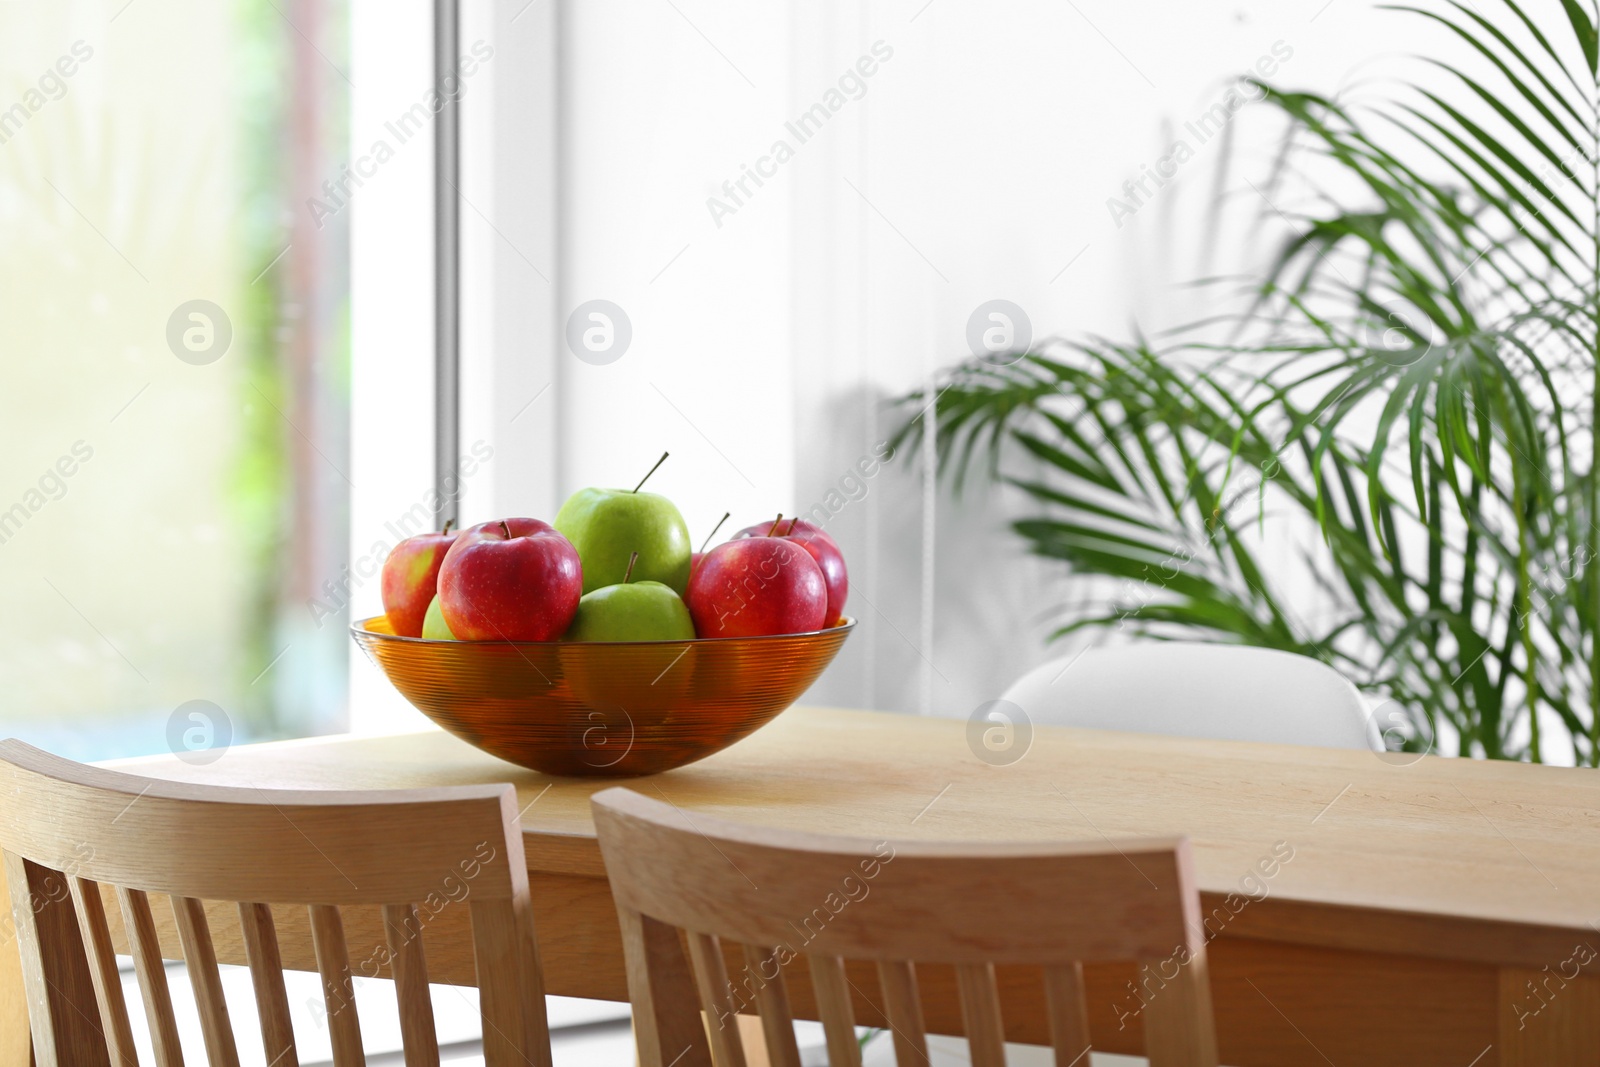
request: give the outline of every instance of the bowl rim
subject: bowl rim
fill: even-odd
[[[622,647],[681,646],[730,642],[757,642],[821,636],[836,633],[848,634],[857,624],[857,617],[841,616],[841,621],[835,625],[818,630],[781,634],[675,640],[605,642],[583,642],[558,640],[542,642],[522,641],[468,641],[416,638],[377,631],[368,628],[368,624],[379,619],[386,619],[386,615],[380,614],[351,622],[349,629],[352,636],[358,639],[366,637],[384,641],[402,642],[424,646],[529,646],[542,648],[551,647]]]

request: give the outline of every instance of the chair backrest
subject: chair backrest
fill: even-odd
[[[514,788],[508,785],[377,792],[270,791],[174,783],[80,765],[10,739],[0,743],[0,843],[22,958],[36,1058],[41,1067],[85,1062],[135,1067],[137,1061],[106,911],[119,911],[150,1026],[157,1067],[181,1067],[182,1057],[151,895],[167,895],[194,991],[208,1060],[215,1067],[237,1067],[238,1057],[203,901],[235,902],[255,991],[266,1062],[273,1067],[295,1067],[297,1061],[274,921],[274,909],[307,907],[336,1067],[364,1064],[349,952],[340,908],[380,905],[387,949],[372,970],[394,978],[407,1067],[439,1063],[421,932],[447,907],[466,907],[471,923],[487,1065],[550,1065],[543,990]],[[100,1018],[79,1015],[50,977],[63,972],[64,960],[89,976]]]
[[[1033,723],[1228,740],[1247,740],[1336,748],[1381,747],[1362,696],[1344,676],[1316,659],[1280,651],[1236,645],[1156,641],[1091,650],[1043,664],[1017,681],[1001,698],[1021,708]]]
[[[884,1012],[901,1067],[929,1062],[917,964],[953,965],[966,1035],[976,1067],[1004,1065],[1004,1033],[995,964],[1039,966],[1058,1064],[1081,1063],[1089,1042],[1081,963],[1086,960],[1133,960],[1161,966],[1162,987],[1142,1008],[1147,1054],[1154,1067],[1216,1067],[1216,1053],[1199,902],[1186,838],[1085,844],[952,845],[864,840],[741,826],[676,808],[617,787],[591,798],[599,838],[622,929],[630,995],[642,1067],[745,1067],[735,1016],[756,1008],[773,1064],[800,1067],[785,976],[802,960],[810,976],[833,1067],[860,1067],[852,998],[862,977],[846,978],[845,959],[875,963]],[[725,948],[740,950],[731,982]],[[686,936],[691,962],[680,954],[680,930]]]

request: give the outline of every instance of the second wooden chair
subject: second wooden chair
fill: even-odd
[[[1215,1067],[1217,1061],[1203,931],[1187,839],[1082,844],[950,845],[853,839],[743,826],[684,811],[618,787],[596,794],[592,802],[606,868],[619,913],[640,1058],[644,1067],[745,1067],[735,1016],[754,1008],[760,1015],[769,1057],[780,1067],[800,1067],[785,972],[800,958],[808,968],[833,1067],[860,1065],[854,1004],[867,996],[846,973],[845,959],[875,963],[882,1006],[900,1067],[929,1063],[917,964],[953,964],[966,1037],[976,1067],[1003,1066],[1005,1033],[995,970],[997,963],[1040,967],[1057,1064],[1083,1066],[1090,1043],[1081,962],[1126,959],[1147,964],[1160,975],[1141,1011],[1147,1055],[1154,1067]],[[724,943],[742,950],[731,981]],[[687,966],[679,949],[681,930],[691,951]]]

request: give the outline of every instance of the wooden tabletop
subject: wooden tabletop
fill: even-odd
[[[1183,833],[1192,837],[1207,908],[1251,896],[1227,934],[1539,967],[1600,929],[1600,779],[1595,771],[1429,757],[1398,766],[1372,753],[1039,727],[1025,757],[1006,767],[980,761],[968,746],[966,721],[797,706],[745,741],[688,768],[623,783],[686,809],[758,824],[889,839],[1012,840],[1105,839]],[[549,778],[499,761],[440,731],[389,736],[322,738],[233,748],[211,765],[194,766],[171,757],[119,762],[122,768],[164,778],[277,788],[387,788],[509,781],[519,790],[530,868],[579,874],[603,873],[587,797],[616,781]]]

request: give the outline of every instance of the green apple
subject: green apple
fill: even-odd
[[[427,608],[421,632],[421,637],[430,640],[458,640],[450,629],[443,616],[439,596],[435,596]]]
[[[692,640],[696,635],[688,608],[674,590],[661,582],[648,580],[610,585],[586,594],[580,599],[576,615],[563,640],[581,642],[636,642]]]
[[[688,585],[692,547],[684,519],[671,501],[657,494],[635,491],[587,488],[574,493],[561,508],[552,525],[569,540],[578,553],[583,573],[583,594],[622,584],[632,552],[640,555],[633,573],[634,581],[662,583],[681,598]]]

